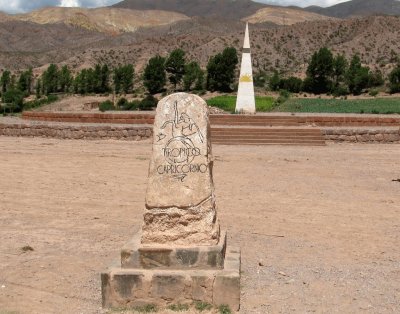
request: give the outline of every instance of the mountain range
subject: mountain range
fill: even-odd
[[[400,15],[399,1],[389,0],[352,0],[328,8],[312,7],[305,8],[272,6],[245,0],[125,0],[113,6],[95,9],[48,7],[25,14],[11,15],[0,12],[0,69],[18,70],[33,67],[38,74],[50,63],[67,64],[75,71],[98,62],[113,66],[122,63],[134,63],[137,71],[141,71],[148,59],[157,53],[165,55],[175,48],[179,47],[185,50],[189,59],[197,59],[204,67],[210,56],[220,51],[229,44],[240,50],[243,38],[244,22],[250,22],[254,68],[270,71],[277,69],[290,73],[304,73],[307,62],[313,52],[323,46],[329,47],[337,53],[343,53],[349,56],[358,51],[362,55],[363,61],[373,67],[378,67],[384,70],[391,65],[394,54],[400,50],[400,17],[387,15]]]
[[[333,17],[342,18],[346,18],[354,16],[382,15],[400,15],[400,1],[396,0],[354,0],[345,2],[326,8],[322,8],[317,6],[313,6],[305,8],[305,10],[316,13]]]
[[[273,6],[255,2],[248,0],[125,0],[114,5],[113,7],[140,10],[161,10],[177,12],[190,16],[223,16],[226,18],[243,18],[254,14],[261,9]],[[325,8],[317,6],[312,6],[302,9],[298,7],[290,7],[296,10],[306,11],[337,18],[347,18],[353,16],[364,16],[380,14],[395,15],[400,15],[400,1],[396,0],[350,0],[352,1],[343,2],[330,7]]]

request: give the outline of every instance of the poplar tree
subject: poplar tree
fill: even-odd
[[[144,85],[150,94],[155,94],[162,91],[166,83],[165,60],[162,56],[157,55],[149,60],[144,70],[143,77],[143,81]]]
[[[213,91],[229,92],[232,91],[232,85],[234,81],[235,77],[235,73],[236,67],[238,63],[237,52],[235,48],[231,47],[228,47],[223,50],[223,52],[211,57],[208,63],[207,68],[207,89]]]
[[[170,54],[165,63],[165,67],[166,71],[169,75],[168,76],[169,80],[174,86],[174,90],[176,90],[177,85],[179,85],[182,80],[183,76],[185,73],[185,52],[181,49],[174,49]]]

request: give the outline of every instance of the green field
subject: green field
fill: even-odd
[[[365,99],[350,100],[340,99],[310,99],[304,98],[300,99],[292,98],[272,110],[275,112],[299,112],[322,113],[362,113],[385,114],[391,114],[396,113],[400,114],[400,98],[387,98]]]
[[[207,104],[210,106],[217,107],[228,112],[234,113],[235,109],[236,101],[236,96],[218,96],[207,100]],[[273,97],[258,97],[257,95],[256,100],[256,108],[257,112],[264,112],[271,111],[273,107],[274,99]]]

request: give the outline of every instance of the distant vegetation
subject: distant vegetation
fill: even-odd
[[[377,114],[391,114],[395,113],[400,114],[400,98],[389,98],[367,99],[357,99],[353,100],[339,99],[318,99],[296,98],[292,98],[273,109],[274,111],[283,112],[299,112],[322,113],[354,113]]]
[[[276,91],[283,89],[293,93],[306,92],[310,92],[316,94],[321,94],[326,93],[335,96],[343,96],[351,94],[358,95],[372,88],[383,87],[385,83],[385,79],[381,71],[377,70],[373,71],[367,66],[363,66],[359,55],[355,53],[349,62],[344,55],[333,56],[332,52],[327,48],[322,48],[313,54],[308,66],[306,73],[306,78],[303,80],[297,77],[283,77],[276,71],[269,81],[269,86],[271,90]],[[394,93],[400,91],[400,61],[396,67],[390,74],[388,78],[389,84],[389,92]]]
[[[228,112],[235,112],[236,100],[236,96],[232,96],[226,95],[224,96],[218,96],[207,100],[207,104],[210,106],[216,107]],[[274,105],[274,98],[272,97],[262,97],[256,96],[256,110],[259,112],[267,112],[272,110]]]
[[[74,75],[66,65],[60,68],[54,64],[50,64],[40,77],[34,78],[32,69],[22,72],[18,76],[8,71],[4,71],[0,79],[3,108],[3,112],[19,112],[25,109],[30,109],[57,100],[51,95],[64,94],[105,94],[114,93],[119,96],[135,92],[134,80],[135,74],[133,65],[120,65],[110,70],[106,64],[97,64],[92,68],[83,69]],[[147,96],[141,100],[129,102],[122,98],[115,104],[110,101],[105,102],[100,106],[100,110],[148,110],[154,108],[158,101],[153,95],[159,93],[164,93],[181,90],[195,92],[200,94],[204,93],[206,88],[212,91],[230,92],[234,90],[235,71],[238,63],[236,48],[228,47],[223,52],[211,57],[207,69],[207,76],[196,61],[187,61],[183,49],[174,49],[166,59],[157,55],[149,60],[140,79],[147,91]],[[36,101],[24,102],[24,98],[36,94]],[[166,89],[167,78],[172,88]]]
[[[164,95],[177,91],[184,91],[203,94],[207,91],[229,93],[236,90],[236,83],[238,59],[238,53],[234,47],[228,47],[209,59],[206,69],[202,69],[197,61],[187,60],[185,52],[181,49],[175,49],[165,58],[157,55],[150,59],[144,68],[144,72],[135,79],[134,66],[130,64],[120,65],[111,69],[105,64],[97,64],[91,68],[85,68],[74,74],[65,64],[60,68],[52,63],[40,77],[34,77],[32,68],[17,75],[5,70],[0,77],[0,88],[3,112],[16,112],[37,107],[56,100],[55,94],[115,94],[116,103],[109,101],[100,106],[100,110],[151,110],[158,102],[154,95],[160,93]],[[354,106],[347,102],[333,110],[332,103],[337,104],[341,102],[315,100],[315,104],[319,103],[319,108],[304,99],[301,103],[292,104],[294,99],[283,106],[290,93],[300,93],[327,94],[336,97],[344,97],[350,94],[357,95],[367,92],[372,96],[376,96],[379,91],[400,92],[400,59],[388,77],[384,77],[381,71],[373,70],[363,65],[360,57],[357,53],[348,61],[344,55],[335,55],[327,48],[321,48],[312,55],[308,65],[305,78],[284,75],[276,71],[270,76],[261,70],[254,74],[254,82],[259,91],[280,91],[280,97],[275,100],[271,98],[257,97],[256,101],[257,111],[263,112],[278,108],[285,111],[290,107],[289,111],[304,110],[317,110],[321,112],[372,112],[372,110],[382,112],[399,112],[395,104],[387,104],[385,100],[370,102],[376,105]],[[230,112],[234,112],[235,96],[220,96],[208,101],[209,104]],[[144,98],[128,102],[124,96],[144,87],[147,93]],[[36,95],[36,100],[25,101],[26,97]]]

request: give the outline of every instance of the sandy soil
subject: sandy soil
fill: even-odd
[[[242,313],[398,313],[400,308],[400,183],[392,180],[400,178],[400,145],[370,145],[332,144],[325,147],[272,147],[214,146],[216,192],[221,223],[228,229],[230,244],[242,247]],[[141,225],[148,164],[152,146],[147,142],[91,141],[75,141],[0,137],[0,313],[102,313],[99,273],[117,257],[121,247]],[[34,251],[23,252],[22,248],[29,245]]]

